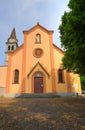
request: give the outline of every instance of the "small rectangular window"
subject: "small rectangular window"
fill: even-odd
[[[63,83],[64,82],[63,79],[63,71],[64,70],[60,69],[58,71],[58,81],[59,83]]]
[[[15,84],[19,83],[19,70],[15,70],[14,73],[14,82]]]

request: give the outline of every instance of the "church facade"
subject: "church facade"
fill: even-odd
[[[53,32],[52,30],[48,30],[42,26],[39,23],[30,29],[29,30],[23,31],[24,37],[23,44],[20,46],[18,46],[18,41],[16,37],[16,32],[14,28],[11,34],[6,43],[5,61],[5,65],[4,66],[0,66],[0,93],[9,94],[16,94],[29,93],[27,94],[36,93],[56,93],[61,95],[66,94],[70,94],[81,93],[81,88],[80,79],[78,75],[76,74],[69,73],[62,69],[62,58],[64,55],[64,51],[63,51],[54,44],[53,43]]]

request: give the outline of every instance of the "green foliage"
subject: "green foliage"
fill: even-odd
[[[85,76],[82,76],[80,77],[81,81],[82,90],[84,90],[85,92]]]
[[[85,0],[70,0],[69,4],[68,5],[69,9],[70,7],[70,11],[68,12],[64,12],[64,15],[62,17],[62,21],[60,26],[59,27],[61,42],[61,46],[64,47],[65,51],[65,55],[62,61],[63,61],[63,65],[64,69],[68,70],[66,71],[77,73],[81,75],[85,75]]]

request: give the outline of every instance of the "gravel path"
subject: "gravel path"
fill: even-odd
[[[14,99],[6,98],[0,98],[0,130],[85,130],[85,98],[81,97],[74,97],[70,98],[69,96],[68,98],[64,97],[66,98],[18,98]]]

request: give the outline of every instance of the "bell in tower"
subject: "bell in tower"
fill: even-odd
[[[7,41],[6,43],[6,47],[5,58],[5,65],[8,65],[8,54],[9,52],[13,52],[17,47],[18,49],[18,41],[16,37],[16,32],[14,27],[13,29],[10,36]]]

